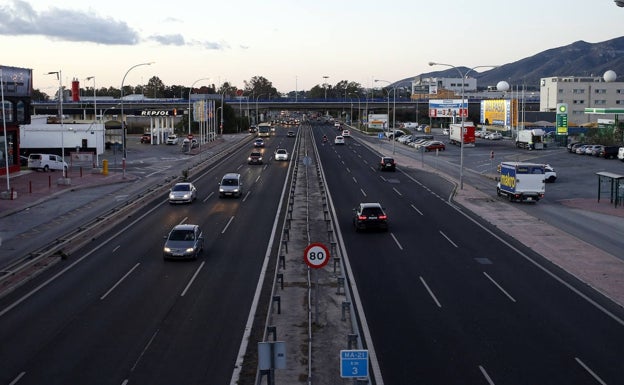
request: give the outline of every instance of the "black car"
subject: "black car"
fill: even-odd
[[[384,171],[386,170],[391,171],[395,171],[396,169],[396,164],[395,160],[391,157],[381,157],[378,167],[380,171]]]
[[[605,159],[616,159],[618,154],[619,148],[621,146],[603,146],[600,150],[597,156],[602,157]]]
[[[388,231],[388,218],[382,207],[379,203],[374,203],[361,203],[354,210],[353,224],[356,231],[372,229],[376,229],[384,231]]]
[[[254,147],[258,148],[262,148],[265,147],[265,144],[263,139],[259,138],[254,141]]]

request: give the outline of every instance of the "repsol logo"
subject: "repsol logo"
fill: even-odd
[[[516,179],[514,176],[508,175],[501,175],[501,181],[500,179],[501,185],[503,185],[511,188],[515,188],[516,183]]]
[[[141,112],[141,116],[170,116],[171,114],[172,113],[168,110],[144,110]]]

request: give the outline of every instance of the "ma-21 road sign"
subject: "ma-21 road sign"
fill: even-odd
[[[344,378],[364,378],[368,377],[368,350],[341,350],[340,355],[341,377]]]
[[[320,243],[310,243],[306,248],[304,252],[304,259],[307,265],[312,268],[322,268],[328,263],[330,256],[328,248],[324,244]]]

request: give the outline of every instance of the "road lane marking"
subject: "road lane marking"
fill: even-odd
[[[106,298],[110,293],[116,289],[116,287],[122,283],[140,264],[141,263],[137,263],[123,276],[105,293],[100,297],[100,301]]]
[[[483,366],[479,365],[479,368],[486,380],[487,380],[488,384],[493,385],[495,384],[488,374]]]
[[[358,183],[356,178],[354,177],[352,177],[352,180],[355,181],[353,182],[357,184]]]
[[[346,167],[346,171],[349,173],[351,173],[351,171],[349,167]]]
[[[231,223],[233,221],[234,217],[233,215],[229,220],[226,225],[223,229],[221,233],[222,234],[224,234]]]
[[[186,293],[192,284],[195,280],[199,273],[203,267],[205,263],[205,261],[202,261],[202,262],[190,280],[185,288],[181,294],[181,297],[183,297]]]
[[[246,192],[245,197],[241,200],[244,202],[246,201],[249,196],[251,192],[252,191],[247,191],[247,194]]]
[[[395,192],[396,193],[400,196],[403,196],[403,194],[399,192],[396,188],[393,187],[393,189]]]
[[[214,195],[214,192],[212,192],[206,196],[207,197],[203,199],[203,202],[205,202]]]
[[[443,237],[447,239],[447,241],[451,243],[454,247],[458,248],[457,244],[456,244],[445,234],[443,233],[445,232],[440,231],[439,232]]]
[[[602,385],[606,385],[606,383],[581,360],[577,357],[575,357],[575,360],[600,384]]]
[[[432,291],[427,284],[422,276],[419,277],[422,283],[425,287],[429,294],[433,299],[439,308],[441,308],[442,307],[440,303]]]
[[[398,240],[392,232],[391,234],[390,234],[401,251],[402,249],[403,251],[403,248],[401,244],[400,244]]]
[[[261,176],[262,175],[258,175],[257,178],[256,178],[254,183],[256,183],[260,180]]]
[[[362,194],[362,195],[366,197],[367,195],[363,189],[360,189],[360,190]]]
[[[416,211],[422,216],[424,216],[424,214],[417,208],[412,204],[411,207]]]
[[[485,272],[482,273],[501,291],[513,302],[516,302],[516,300],[505,290],[489,275]]]
[[[14,380],[9,383],[9,385],[13,385],[17,384],[20,380],[26,373],[27,372],[21,372]]]

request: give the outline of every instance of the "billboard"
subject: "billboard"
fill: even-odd
[[[2,85],[5,97],[31,97],[32,93],[32,69],[4,66],[0,66],[0,73],[2,77]]]
[[[468,100],[464,99],[463,107],[461,99],[441,99],[437,100],[429,100],[429,117],[435,118],[438,117],[449,117],[447,118],[455,117],[468,116],[467,101]]]
[[[368,117],[368,126],[369,128],[380,129],[384,129],[388,128],[388,115],[386,114],[369,114]]]
[[[480,123],[486,125],[491,125],[505,127],[518,126],[518,116],[517,109],[518,103],[517,99],[494,99],[492,100],[482,100],[480,110]]]

